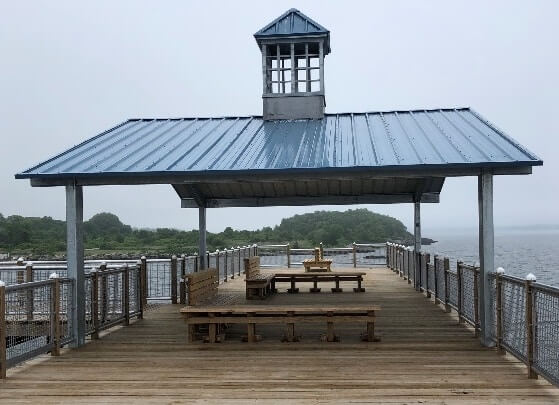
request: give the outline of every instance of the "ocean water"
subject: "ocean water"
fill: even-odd
[[[506,274],[523,278],[529,273],[535,274],[538,282],[559,287],[559,228],[553,229],[530,229],[497,229],[495,233],[495,267],[504,267]],[[479,262],[478,251],[478,236],[476,230],[462,231],[445,231],[425,232],[427,237],[437,240],[438,242],[428,246],[423,246],[424,251],[446,256],[453,261],[461,260],[467,263]]]

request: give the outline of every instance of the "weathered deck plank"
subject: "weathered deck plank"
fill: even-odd
[[[342,341],[338,343],[321,342],[318,336],[325,331],[308,324],[296,330],[304,339],[297,343],[280,343],[283,327],[265,326],[258,329],[265,340],[256,344],[240,343],[240,337],[246,329],[232,327],[226,343],[211,345],[199,343],[186,344],[186,328],[178,311],[180,306],[166,305],[146,314],[145,319],[111,332],[77,350],[65,350],[58,359],[45,356],[8,371],[8,379],[0,384],[0,403],[12,404],[25,403],[125,403],[146,404],[206,402],[253,403],[263,404],[284,401],[294,403],[356,402],[377,404],[428,403],[437,404],[500,403],[559,404],[559,391],[543,380],[527,380],[525,367],[510,356],[498,356],[494,350],[482,348],[469,329],[418,293],[387,269],[368,270],[364,283],[367,293],[320,293],[278,294],[256,304],[262,305],[290,303],[331,305],[364,303],[381,305],[382,309],[377,315],[377,330],[383,341],[375,343],[360,342],[357,337],[360,324],[339,333]],[[222,294],[227,294],[231,304],[245,303],[244,278],[237,278],[219,287]]]

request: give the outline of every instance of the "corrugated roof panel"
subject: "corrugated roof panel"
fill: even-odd
[[[289,171],[295,169],[337,169],[358,168],[372,170],[386,166],[408,168],[427,165],[444,168],[462,165],[492,166],[499,164],[514,166],[543,164],[537,157],[475,113],[468,109],[449,109],[341,114],[327,114],[323,120],[265,121],[260,117],[203,118],[130,120],[95,137],[47,161],[17,175],[18,178],[42,177],[67,177],[119,175],[140,175],[164,173],[201,173],[250,171],[255,170]]]

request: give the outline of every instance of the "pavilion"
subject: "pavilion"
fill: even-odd
[[[437,203],[446,177],[478,176],[479,215],[480,299],[481,343],[489,346],[489,273],[494,271],[493,176],[531,174],[533,166],[543,165],[541,160],[470,108],[444,108],[440,109],[337,114],[325,113],[324,59],[330,52],[330,31],[295,9],[291,9],[256,33],[255,38],[262,54],[263,116],[130,119],[16,175],[17,179],[30,179],[31,187],[64,186],[66,190],[67,244],[68,272],[77,284],[74,300],[73,325],[77,347],[85,343],[85,320],[83,222],[83,186],[103,185],[169,184],[176,190],[183,208],[197,208],[199,213],[200,252],[206,252],[206,208],[349,204],[412,203],[415,211],[415,251],[421,250],[420,203]]]

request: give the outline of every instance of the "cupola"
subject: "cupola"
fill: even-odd
[[[267,120],[320,119],[324,117],[325,100],[324,85],[324,56],[330,52],[330,35],[329,31],[296,9],[291,9],[254,34],[262,54],[263,96],[263,118]]]

